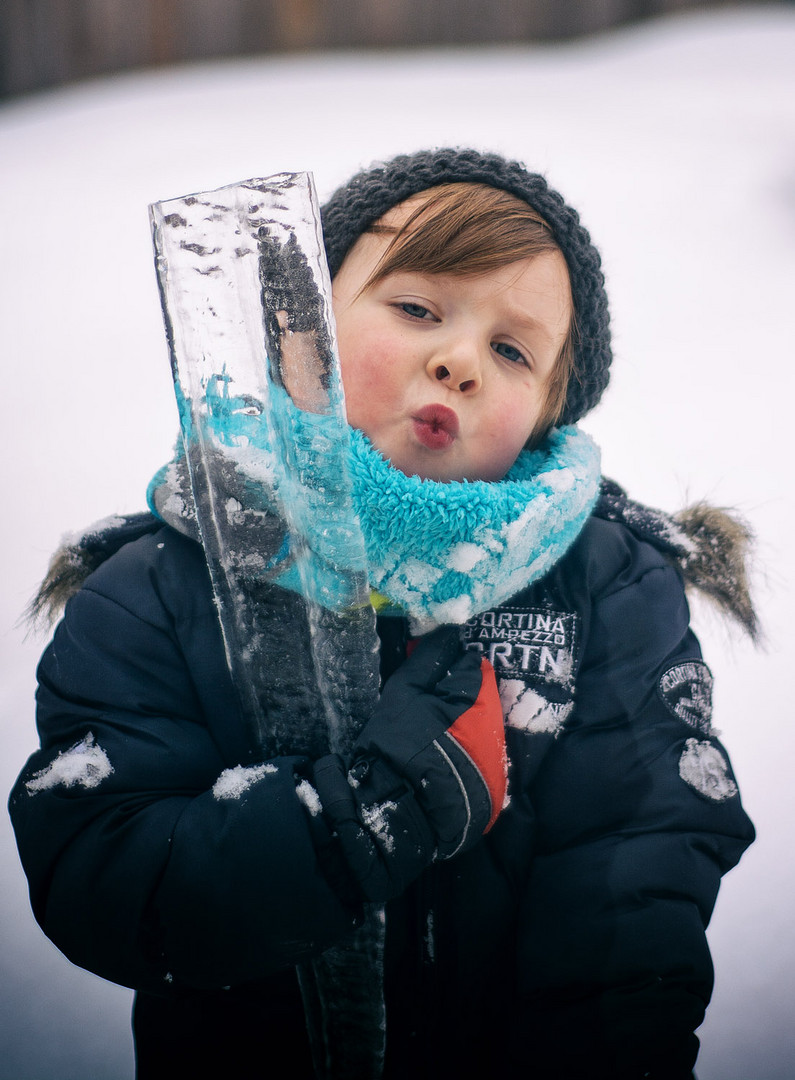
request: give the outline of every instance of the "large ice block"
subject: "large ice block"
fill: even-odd
[[[378,645],[360,529],[352,508],[347,462],[348,437],[330,301],[331,293],[314,187],[308,173],[285,173],[155,204],[150,208],[159,283],[196,518],[208,562],[230,669],[246,716],[263,755],[346,753],[378,698]],[[383,958],[383,911],[372,907],[352,940],[298,969],[318,1077],[376,1079],[381,1073],[384,1045]]]

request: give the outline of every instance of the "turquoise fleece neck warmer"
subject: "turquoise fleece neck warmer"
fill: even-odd
[[[349,466],[352,503],[363,533],[370,585],[378,594],[376,605],[382,610],[410,616],[414,633],[423,633],[440,624],[459,624],[505,601],[549,571],[577,538],[597,499],[600,476],[600,453],[590,438],[573,426],[553,430],[540,448],[523,452],[501,482],[469,481],[443,483],[406,475],[391,466],[360,431],[349,429]],[[184,453],[180,448],[174,461],[155,476],[148,491],[149,506],[157,516],[184,534],[199,539]],[[303,591],[287,543],[262,561],[263,575],[282,587]]]
[[[397,608],[410,614],[423,632],[433,624],[460,623],[508,599],[550,570],[577,538],[596,500],[599,482],[599,451],[589,437],[572,426],[553,431],[540,449],[523,452],[502,482],[468,481],[443,483],[407,476],[390,466],[359,431],[353,431],[350,462],[354,505],[363,529],[371,585]]]

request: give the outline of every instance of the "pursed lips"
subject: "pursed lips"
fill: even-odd
[[[419,441],[428,448],[434,450],[440,450],[447,449],[457,439],[459,428],[459,421],[456,413],[451,409],[442,405],[430,405],[424,407],[412,416],[414,431]]]

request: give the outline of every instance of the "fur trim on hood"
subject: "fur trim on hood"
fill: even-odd
[[[699,592],[725,616],[735,620],[756,644],[760,642],[761,630],[752,598],[749,578],[755,537],[748,523],[737,512],[712,506],[702,501],[686,507],[673,516],[631,501],[616,482],[603,478],[600,497],[593,514],[605,519],[621,522],[640,539],[646,540],[667,556],[679,569],[687,589]]]
[[[98,521],[81,534],[67,534],[51,558],[45,578],[25,612],[26,620],[35,627],[48,627],[53,625],[62,612],[68,600],[79,591],[86,579],[108,558],[126,544],[161,527],[161,523],[149,512],[114,516]]]

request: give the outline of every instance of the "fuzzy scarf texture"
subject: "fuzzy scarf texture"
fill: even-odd
[[[495,483],[481,481],[442,483],[407,476],[392,467],[357,430],[353,432],[350,462],[354,506],[363,528],[371,586],[399,610],[409,613],[422,629],[441,623],[463,623],[477,614],[502,603],[539,578],[556,564],[578,536],[598,498],[600,453],[589,437],[572,426],[554,431],[539,450],[523,452],[503,481]]]
[[[392,467],[361,432],[351,429],[347,462],[351,483],[351,503],[363,534],[369,582],[383,609],[409,615],[417,633],[441,624],[462,624],[475,615],[500,604],[545,574],[563,555],[579,535],[598,497],[600,452],[590,438],[573,426],[554,430],[540,449],[523,452],[502,482],[469,481],[441,483],[406,475]],[[155,477],[149,493],[150,507],[161,519],[187,535],[198,538],[193,499],[181,449],[173,463]],[[289,556],[289,544],[268,567],[268,576],[281,586],[301,593],[302,583]],[[306,441],[297,431],[297,443]]]

